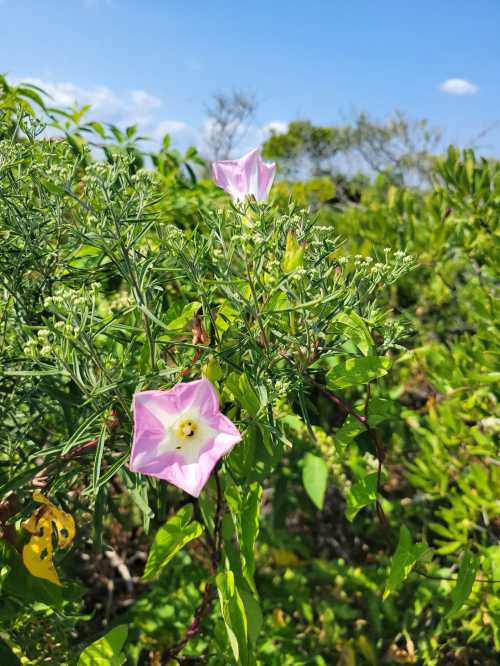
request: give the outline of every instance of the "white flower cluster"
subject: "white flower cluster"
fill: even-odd
[[[182,230],[176,226],[172,224],[168,224],[162,228],[163,236],[163,240],[166,246],[180,247],[184,244],[185,240],[185,236]]]

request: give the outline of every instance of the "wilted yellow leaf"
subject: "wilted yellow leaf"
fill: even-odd
[[[53,536],[55,542],[61,548],[67,548],[73,540],[75,535],[75,524],[72,516],[59,509],[39,492],[33,492],[33,500],[41,504],[22,525],[32,535],[29,541],[23,548],[23,562],[30,573],[34,576],[48,580],[57,585],[62,586],[53,562]]]

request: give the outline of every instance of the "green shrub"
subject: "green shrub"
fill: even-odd
[[[284,202],[285,185],[278,186],[274,203],[231,206],[209,182],[198,181],[190,161],[200,161],[192,151],[182,158],[165,146],[154,157],[152,171],[140,168],[141,149],[116,140],[97,160],[78,128],[59,141],[40,137],[38,125],[22,116],[14,132],[11,114],[4,121],[0,152],[1,315],[0,460],[2,547],[0,633],[6,663],[77,663],[130,663],[162,663],[179,655],[212,664],[280,664],[475,663],[493,663],[500,648],[498,586],[500,571],[498,473],[494,435],[498,433],[495,304],[499,191],[498,166],[452,150],[436,164],[434,189],[419,193],[380,181],[364,189],[360,203],[345,209],[322,207],[313,215],[297,203]],[[128,469],[132,431],[131,398],[135,391],[164,387],[206,375],[218,390],[224,412],[238,425],[244,440],[224,459],[197,502],[156,478],[135,474]],[[35,488],[75,519],[78,534],[69,549],[54,551],[62,588],[27,572],[20,554],[30,535],[20,524],[33,514]],[[192,539],[155,576],[141,577],[156,534],[173,516],[183,520],[179,538]],[[299,199],[310,196],[332,198],[326,182],[303,187]]]

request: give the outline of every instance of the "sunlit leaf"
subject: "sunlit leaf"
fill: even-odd
[[[459,570],[456,584],[451,593],[452,605],[445,617],[450,618],[457,614],[460,609],[467,600],[471,593],[479,565],[479,557],[472,555],[467,549],[463,555]]]
[[[216,575],[216,583],[219,596],[220,606],[232,652],[237,663],[243,666],[248,666],[249,662],[248,629],[248,624],[244,604],[236,586],[234,575],[232,571],[227,571]]]
[[[303,264],[304,245],[299,244],[293,231],[289,230],[287,236],[285,253],[282,262],[282,268],[285,273],[290,273]]]
[[[391,363],[388,357],[370,356],[368,357],[350,358],[345,361],[340,363],[330,370],[327,375],[327,383],[329,388],[334,389],[341,389],[367,383],[386,374],[390,367]]]
[[[392,559],[388,577],[383,597],[385,599],[398,588],[401,584],[408,576],[416,563],[428,549],[428,545],[420,543],[413,544],[410,532],[406,526],[402,525],[400,528],[398,545]]]
[[[307,453],[304,458],[302,473],[302,478],[304,487],[308,495],[317,508],[322,510],[323,508],[327,484],[328,470],[327,466],[323,458]]]
[[[352,521],[359,511],[366,506],[373,503],[377,500],[377,473],[372,473],[361,479],[353,484],[348,493],[346,498],[347,502],[345,514],[348,520]]]
[[[128,634],[128,626],[124,624],[115,627],[102,637],[86,648],[80,655],[78,662],[78,666],[120,666],[125,662],[126,658],[122,651],[124,645]]]
[[[185,545],[191,541],[199,537],[203,531],[201,524],[196,521],[192,521],[193,509],[193,504],[186,504],[174,516],[169,519],[165,525],[160,528],[156,534],[148,556],[143,577],[143,580],[149,580],[158,574]]]

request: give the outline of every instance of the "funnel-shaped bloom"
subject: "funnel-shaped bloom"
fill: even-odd
[[[253,195],[257,201],[266,201],[274,179],[276,168],[275,163],[265,163],[261,158],[259,149],[254,149],[239,159],[233,160],[215,161],[212,166],[213,176],[217,185],[223,189],[236,201],[243,201],[247,195]]]
[[[166,480],[197,498],[218,460],[232,449],[241,439],[241,435],[233,423],[219,411],[219,404],[215,390],[208,380],[202,379],[185,383],[179,383],[168,391],[154,390],[136,393],[133,400],[134,420],[134,438],[130,463],[131,470]]]

